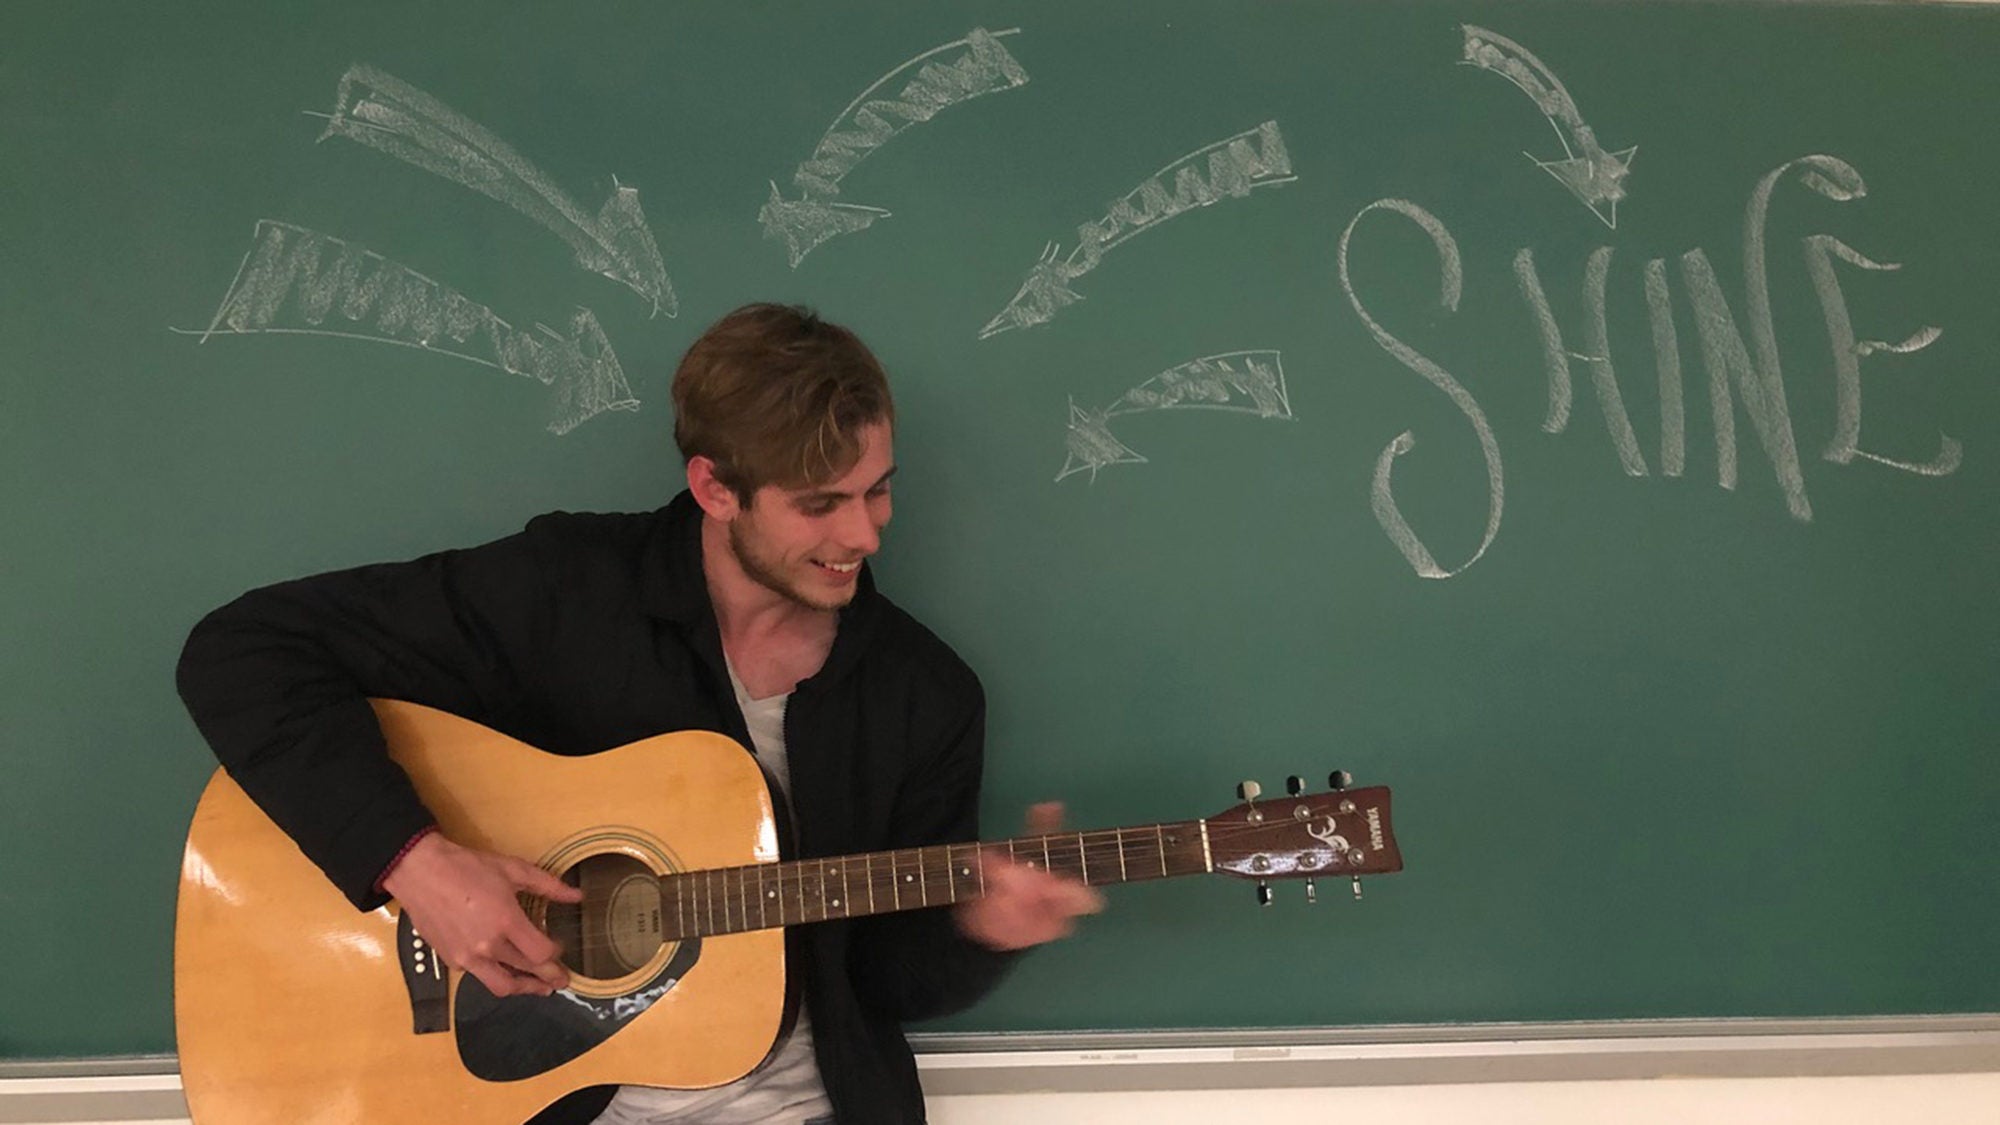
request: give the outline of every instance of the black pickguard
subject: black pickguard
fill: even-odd
[[[700,938],[686,939],[662,970],[644,985],[619,997],[594,998],[563,991],[547,997],[533,996],[494,997],[475,977],[464,975],[458,987],[455,1008],[455,1034],[461,1060],[469,1073],[488,1081],[510,1081],[533,1077],[573,1060],[609,1038],[676,986],[700,956]]]

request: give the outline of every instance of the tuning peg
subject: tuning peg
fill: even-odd
[[[1362,897],[1362,888],[1360,876],[1354,876],[1352,880],[1353,893],[1355,900],[1359,901]]]
[[[1316,895],[1316,888],[1313,878],[1307,877],[1304,883],[1306,900],[1310,904],[1315,904],[1317,900]]]
[[[1261,786],[1257,781],[1247,779],[1239,783],[1237,790],[1238,794],[1250,807],[1246,815],[1247,820],[1253,822],[1261,822],[1264,818],[1263,813],[1255,805],[1255,800],[1261,793]]]
[[[1257,885],[1257,898],[1260,906],[1268,907],[1272,904],[1273,898],[1270,886],[1268,882],[1260,880]]]
[[[1349,772],[1342,770],[1336,770],[1330,773],[1328,781],[1329,787],[1335,791],[1342,791],[1352,784],[1353,778]]]
[[[1304,792],[1305,786],[1303,778],[1298,775],[1290,775],[1287,779],[1287,793],[1292,796],[1299,796]]]

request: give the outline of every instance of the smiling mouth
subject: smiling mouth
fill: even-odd
[[[816,560],[811,560],[814,565],[832,574],[843,576],[850,576],[858,570],[861,564],[861,560],[838,564]]]

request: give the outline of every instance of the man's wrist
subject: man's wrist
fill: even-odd
[[[374,882],[374,889],[379,893],[388,893],[385,885],[396,869],[417,845],[427,837],[439,831],[439,826],[434,823],[424,827],[410,837],[384,867]]]

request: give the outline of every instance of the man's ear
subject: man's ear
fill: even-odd
[[[695,500],[709,518],[725,523],[733,520],[740,511],[742,506],[735,490],[718,478],[716,471],[717,467],[712,458],[698,455],[689,459],[687,465],[687,479],[689,488]]]

